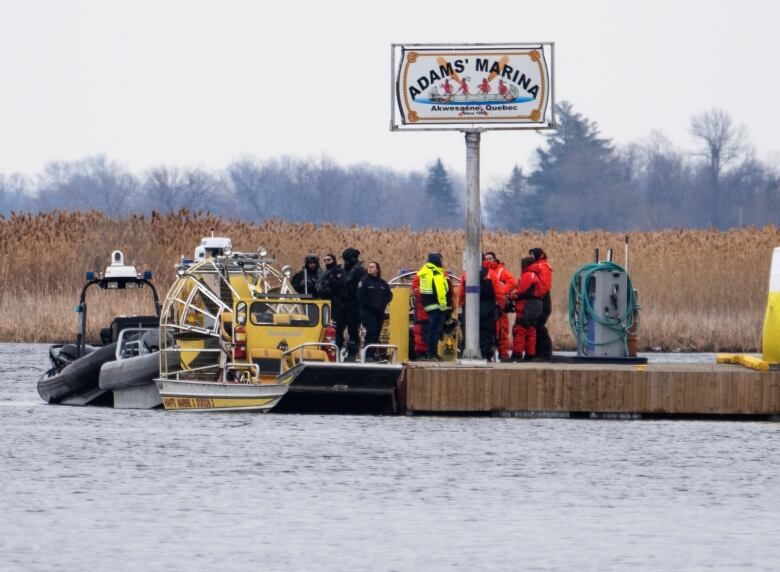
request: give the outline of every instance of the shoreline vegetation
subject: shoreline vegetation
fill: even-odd
[[[441,251],[446,265],[457,276],[461,275],[464,232],[443,230],[379,229],[331,224],[295,223],[274,219],[254,224],[186,210],[175,214],[112,218],[96,211],[0,215],[0,342],[69,342],[75,339],[76,319],[75,307],[88,270],[103,271],[109,263],[112,250],[123,250],[126,263],[136,265],[138,271],[151,270],[162,301],[174,277],[174,265],[182,255],[189,258],[201,239],[214,227],[216,235],[231,237],[235,251],[253,252],[263,245],[280,265],[290,264],[297,272],[308,252],[340,254],[348,246],[360,249],[362,261],[379,260],[387,278],[396,275],[400,269],[418,269],[425,261],[428,252]],[[495,251],[517,279],[520,259],[532,247],[541,246],[548,254],[553,271],[553,314],[548,325],[556,350],[574,350],[574,340],[566,316],[569,280],[577,268],[592,261],[596,247],[604,256],[608,248],[614,249],[614,261],[623,265],[624,237],[629,236],[629,270],[641,307],[639,351],[760,351],[772,249],[780,244],[780,229],[772,225],[761,228],[744,228],[721,231],[709,229],[680,229],[644,232],[563,231],[483,232],[483,250]],[[95,341],[114,315],[153,314],[152,296],[148,289],[120,294],[90,289],[88,296],[88,340]]]

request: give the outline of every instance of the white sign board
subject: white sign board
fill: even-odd
[[[393,85],[392,130],[449,129],[482,128],[487,129],[554,128],[554,104],[551,74],[554,44],[550,43],[531,44],[429,45],[419,44],[392,44]]]

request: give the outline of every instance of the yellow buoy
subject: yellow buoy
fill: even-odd
[[[763,361],[773,364],[780,364],[780,247],[776,247],[773,252],[770,275],[768,299],[763,332]]]
[[[759,371],[769,371],[769,364],[765,361],[756,357],[744,354],[717,354],[716,359],[716,363],[725,364],[733,364],[738,365]]]

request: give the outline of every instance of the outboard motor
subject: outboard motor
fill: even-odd
[[[58,371],[60,370],[70,363],[78,358],[78,346],[75,344],[66,344],[64,345],[54,345],[49,348],[49,356],[52,366]],[[95,348],[90,345],[85,345],[85,355],[91,353]]]

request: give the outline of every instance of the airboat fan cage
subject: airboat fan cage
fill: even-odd
[[[178,277],[170,289],[163,304],[160,322],[160,374],[162,378],[189,379],[219,381],[232,353],[232,319],[222,320],[225,313],[231,314],[238,300],[274,298],[280,296],[297,296],[290,283],[290,272],[286,267],[281,272],[271,265],[272,260],[250,255],[234,254],[229,256],[206,259],[191,265],[183,264],[176,267]]]

